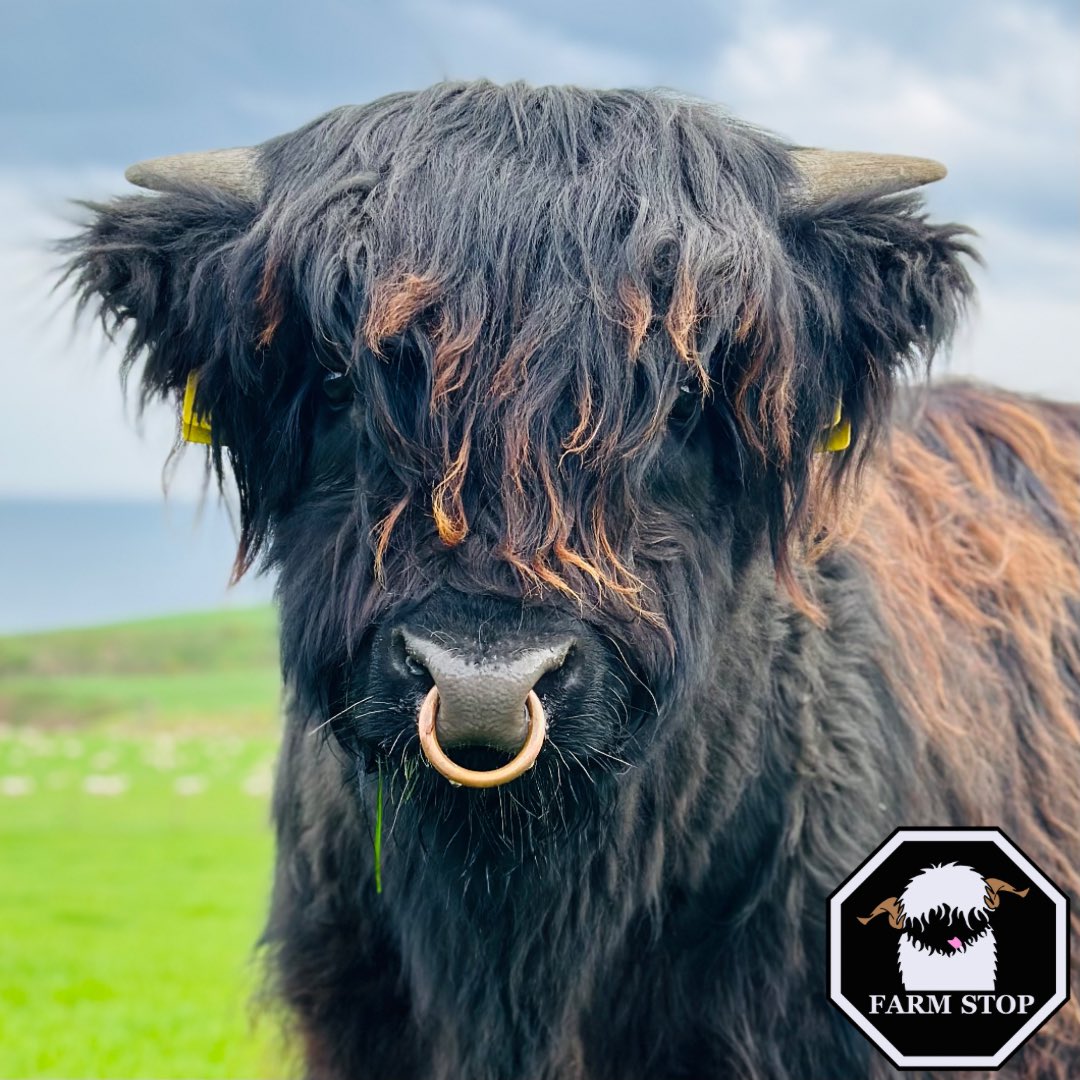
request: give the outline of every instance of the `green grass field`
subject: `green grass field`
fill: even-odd
[[[262,610],[175,618],[94,630],[0,638],[0,1077],[274,1077],[287,1072],[275,1023],[254,1024],[251,1000],[260,976],[252,953],[266,906],[271,874],[271,836],[267,821],[270,780],[278,736],[276,647],[272,612]]]

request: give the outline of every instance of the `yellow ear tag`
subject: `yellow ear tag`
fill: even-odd
[[[842,403],[838,401],[835,408],[833,421],[831,427],[824,432],[819,450],[823,452],[837,452],[845,450],[850,447],[852,437],[851,420],[843,416]]]
[[[211,427],[209,417],[197,414],[194,407],[198,378],[197,372],[192,371],[188,376],[186,384],[182,407],[181,422],[181,434],[184,440],[188,442],[203,444],[211,444]]]

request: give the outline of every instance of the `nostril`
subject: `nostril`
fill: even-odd
[[[390,660],[401,676],[413,679],[423,679],[429,687],[434,680],[424,660],[420,657],[401,631],[395,631],[391,637],[390,646]]]
[[[558,691],[564,692],[573,684],[578,665],[576,663],[576,646],[572,643],[561,656],[542,671],[533,688],[540,697],[551,696]]]
[[[537,681],[532,688],[541,699],[550,698],[555,691],[562,685],[561,671],[560,667],[545,673]]]
[[[529,692],[535,690],[538,697],[548,694],[553,698],[567,694],[568,678],[576,665],[566,663],[572,657],[573,638],[531,640],[489,639],[480,646],[445,633],[419,632],[403,626],[390,639],[392,662],[406,691],[437,688],[438,711],[435,715],[442,746],[481,745],[516,753],[528,735],[530,727],[527,705]]]

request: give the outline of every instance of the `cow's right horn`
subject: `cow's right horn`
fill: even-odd
[[[889,925],[896,930],[904,929],[905,917],[896,897],[890,897],[882,902],[866,917],[858,917],[858,921],[864,925],[879,915],[886,913],[889,917]]]
[[[205,185],[256,202],[260,202],[264,188],[264,180],[258,162],[258,150],[252,146],[180,154],[147,160],[130,166],[124,173],[130,183],[153,191],[168,192],[194,185]]]

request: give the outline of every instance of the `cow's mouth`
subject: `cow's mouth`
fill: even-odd
[[[445,748],[448,757],[455,763],[469,770],[483,773],[496,770],[509,763],[516,755],[511,752],[488,746],[479,745]]]

